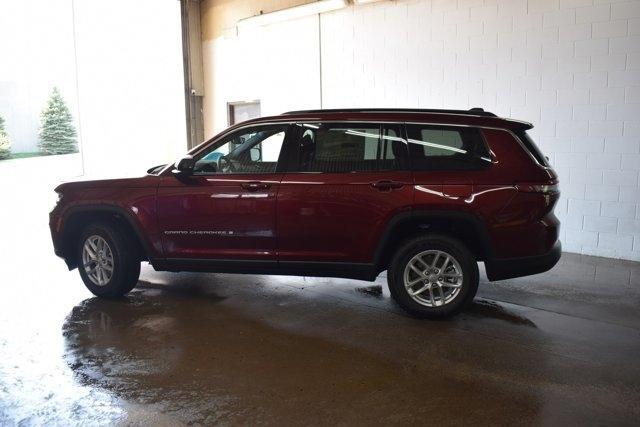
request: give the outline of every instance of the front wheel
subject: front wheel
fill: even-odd
[[[429,318],[440,318],[450,316],[465,308],[473,299],[477,291],[479,276],[476,260],[466,247],[459,241],[446,236],[433,234],[419,237],[409,241],[401,246],[394,257],[388,271],[388,283],[392,297],[404,310],[415,316]]]
[[[116,228],[109,224],[101,223],[94,223],[85,228],[79,239],[77,256],[80,275],[87,288],[96,296],[111,298],[119,297],[129,292],[137,283],[140,271],[139,255],[135,251],[136,246],[129,236],[120,229]]]

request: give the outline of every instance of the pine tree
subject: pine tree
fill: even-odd
[[[0,115],[0,160],[10,157],[11,153],[11,142],[9,137],[5,130],[4,123],[4,119]]]
[[[76,130],[73,124],[71,114],[58,89],[54,87],[52,94],[48,101],[46,106],[41,115],[40,141],[39,146],[40,150],[48,154],[64,154],[77,152]]]

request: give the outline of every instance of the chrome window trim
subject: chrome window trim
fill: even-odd
[[[540,164],[530,152],[526,148],[517,136],[511,129],[500,127],[481,125],[456,124],[427,121],[378,120],[346,119],[324,119],[316,117],[311,117],[307,118],[299,118],[292,120],[279,120],[263,122],[253,122],[228,128],[212,138],[203,142],[188,152],[189,155],[196,156],[211,145],[232,133],[251,127],[274,125],[286,125],[310,123],[346,123],[350,122],[357,123],[364,123],[416,125],[441,126],[473,128],[494,130],[507,132],[517,141],[520,146],[536,164],[545,169],[550,170],[551,168]],[[174,167],[174,163],[171,163],[157,175],[161,176]]]
[[[529,157],[533,159],[535,163],[546,170],[551,170],[553,169],[551,165],[547,166],[543,164],[541,164],[538,160],[530,151],[525,145],[522,141],[518,135],[513,132],[511,132],[511,134],[517,141],[520,146],[529,156]],[[544,157],[544,153],[540,153],[543,155]]]

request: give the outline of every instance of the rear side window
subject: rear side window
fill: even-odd
[[[377,171],[401,169],[406,161],[406,142],[401,136],[401,126],[386,126],[368,123],[364,124],[344,124],[334,123],[318,124],[310,123],[300,125],[298,170],[304,172],[316,172],[337,173]]]
[[[537,160],[539,164],[545,166],[549,166],[547,159],[537,146],[533,140],[530,136],[525,130],[515,132],[517,136],[532,156]]]
[[[491,158],[483,138],[479,130],[474,128],[408,124],[407,131],[411,163],[414,170],[469,170],[485,168],[491,164]]]

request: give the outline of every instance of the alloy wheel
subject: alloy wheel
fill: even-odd
[[[449,253],[438,250],[427,250],[417,254],[409,260],[404,271],[404,284],[407,292],[412,299],[422,305],[429,307],[439,307],[451,303],[460,293],[463,282],[463,273],[459,262]]]
[[[92,235],[85,240],[82,251],[82,259],[83,267],[87,276],[91,282],[98,286],[103,286],[107,285],[113,276],[114,266],[114,261],[113,252],[104,238],[97,235]]]

